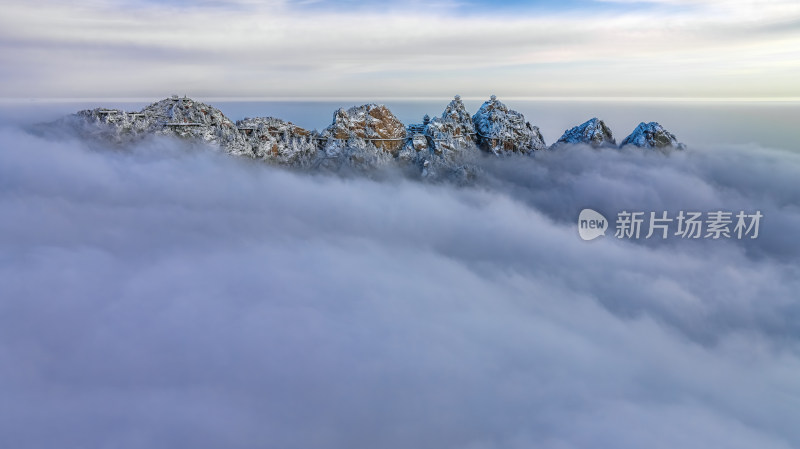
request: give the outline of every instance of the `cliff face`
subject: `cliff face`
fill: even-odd
[[[534,151],[547,148],[538,127],[532,126],[521,113],[509,109],[493,95],[490,100],[484,103],[472,119],[476,130],[480,148],[496,155],[502,155],[512,153],[528,154]]]
[[[593,118],[581,124],[565,131],[554,145],[556,147],[561,144],[586,144],[595,147],[616,147],[616,143],[611,131],[601,119]]]
[[[619,147],[630,145],[642,148],[647,148],[665,150],[675,149],[680,150],[685,149],[685,144],[679,143],[675,135],[669,132],[656,122],[647,123],[641,122],[633,132],[622,141]]]

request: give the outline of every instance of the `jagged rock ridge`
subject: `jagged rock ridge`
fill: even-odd
[[[509,109],[493,95],[473,116],[468,113],[460,97],[456,96],[447,106],[441,116],[431,119],[426,115],[422,123],[405,126],[385,105],[369,104],[338,110],[334,113],[332,123],[321,132],[311,131],[273,117],[247,118],[234,123],[215,107],[187,98],[174,96],[154,103],[137,112],[100,108],[82,111],[59,120],[56,124],[63,124],[83,138],[124,145],[152,135],[166,135],[214,145],[231,154],[259,159],[278,165],[305,168],[351,169],[366,170],[392,163],[415,170],[424,177],[468,179],[478,172],[475,160],[483,154],[505,155],[512,154],[531,154],[546,147],[538,128],[527,122],[522,114]],[[611,131],[602,120],[594,118],[565,132],[552,148],[570,144],[588,144],[596,147],[616,145]],[[657,123],[642,123],[620,144],[664,150],[685,148],[674,136]]]

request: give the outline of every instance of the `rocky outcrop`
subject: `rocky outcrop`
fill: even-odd
[[[547,148],[538,127],[533,126],[525,120],[524,116],[520,113],[509,109],[493,95],[490,100],[484,103],[479,110],[472,118],[476,131],[480,148],[496,155],[503,155],[513,153],[529,154],[534,151]]]
[[[141,112],[147,125],[146,132],[161,135],[167,135],[199,141],[218,146],[231,154],[244,155],[252,155],[252,150],[235,124],[216,108],[189,98],[173,96],[147,106]]]
[[[481,153],[476,146],[474,124],[459,95],[455,97],[446,108],[441,116],[431,120],[426,114],[422,123],[409,125],[407,131],[409,138],[397,158],[403,166],[412,166],[423,178],[434,179],[446,179],[457,182],[470,181],[476,174],[475,158]]]
[[[470,115],[462,102],[461,97],[457,95],[448,105],[440,117],[435,118],[425,125],[424,132],[429,140],[435,154],[440,155],[446,159],[452,160],[457,159],[467,153],[477,150],[475,126]]]
[[[249,146],[254,157],[280,165],[285,165],[297,167],[308,167],[313,163],[317,152],[317,138],[311,132],[293,124],[273,117],[264,118],[246,118],[236,122],[236,126]]]
[[[398,156],[406,141],[406,128],[385,105],[368,104],[352,107],[347,110],[341,108],[334,113],[333,122],[319,135],[323,145],[323,153],[315,166],[332,169],[341,169],[345,167],[358,170],[365,170],[388,164],[394,157]]]
[[[402,147],[406,137],[406,128],[385,105],[367,104],[360,106],[352,107],[345,111],[342,107],[334,113],[333,123],[322,132],[323,137],[342,141],[355,139],[362,140],[389,154],[394,156]]]
[[[642,148],[647,148],[663,150],[677,149],[681,150],[685,149],[685,145],[678,142],[676,137],[656,122],[645,123],[641,122],[633,132],[622,141],[619,147],[624,147],[630,145]]]
[[[601,119],[593,118],[581,124],[565,131],[564,133],[552,147],[555,148],[564,144],[584,144],[596,147],[617,147],[616,143],[611,131]]]

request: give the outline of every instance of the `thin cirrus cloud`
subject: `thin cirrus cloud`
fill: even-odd
[[[574,3],[563,7],[507,5],[494,12],[482,3],[390,4],[377,9],[371,2],[332,7],[326,2],[297,4],[292,2],[252,3],[121,3],[98,1],[30,6],[22,4],[5,5],[0,36],[3,46],[0,97],[160,96],[179,87],[191,95],[220,96],[366,96],[444,95],[456,90],[465,95],[484,95],[487,89],[497,89],[497,94],[520,96],[797,96],[798,52],[800,9],[795,2],[776,1],[756,6],[750,2],[710,1],[690,4],[678,1],[640,2],[636,4],[593,2],[590,9]]]

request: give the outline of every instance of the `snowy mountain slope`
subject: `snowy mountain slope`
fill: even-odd
[[[648,122],[650,123],[641,122],[634,131],[621,142],[620,147],[630,145],[642,148],[649,148],[665,150],[674,149],[680,150],[685,149],[685,145],[678,142],[676,136],[665,129],[658,122]]]
[[[617,147],[616,143],[611,131],[602,120],[595,117],[585,122],[566,131],[551,148],[555,148],[562,144],[586,144],[595,147]]]
[[[547,148],[538,127],[532,126],[521,113],[510,109],[492,95],[489,101],[484,103],[472,118],[476,131],[480,148],[496,155],[503,155],[513,153],[528,154],[537,150],[542,150]]]

